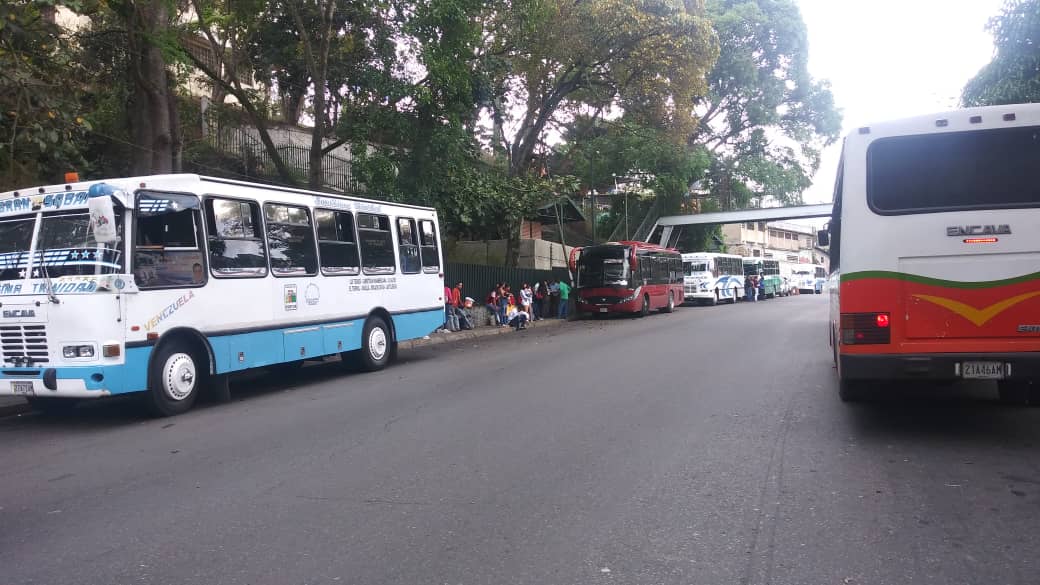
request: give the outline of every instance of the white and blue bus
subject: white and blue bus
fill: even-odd
[[[743,296],[744,282],[742,258],[740,256],[717,253],[684,253],[682,256],[684,272],[684,299],[688,302],[697,302],[714,305],[722,301],[733,303]]]
[[[799,293],[806,294],[821,294],[827,275],[826,269],[820,265],[803,263],[795,265],[792,271]]]
[[[24,396],[40,409],[63,408],[78,400],[140,391],[154,414],[165,416],[186,412],[204,389],[226,399],[228,375],[242,370],[338,355],[363,370],[379,370],[394,358],[398,342],[425,336],[443,324],[443,273],[436,211],[432,209],[184,174],[128,178],[32,188],[0,194],[0,395]]]

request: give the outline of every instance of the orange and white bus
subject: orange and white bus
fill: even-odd
[[[909,379],[947,380],[996,379],[1002,401],[1040,403],[1040,222],[1040,104],[976,108],[879,124],[857,129],[846,138],[835,187],[833,216],[822,238],[830,240],[831,280],[830,338],[839,378],[840,396],[845,401],[867,398],[882,380]]]

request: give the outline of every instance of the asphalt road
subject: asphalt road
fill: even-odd
[[[839,402],[825,334],[825,298],[802,296],[747,305],[689,308],[641,319],[592,321],[404,352],[400,364],[378,374],[340,375],[331,365],[306,368],[292,383],[274,378],[238,383],[233,404],[205,407],[174,419],[146,420],[127,403],[94,404],[65,419],[25,416],[0,419],[0,584],[20,584],[491,584],[1037,584],[1040,578],[1040,410],[999,406],[992,387],[888,388],[879,402],[849,407]]]

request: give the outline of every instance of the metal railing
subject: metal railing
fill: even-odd
[[[485,298],[496,283],[503,282],[509,284],[512,288],[514,295],[518,294],[520,287],[525,282],[533,286],[536,282],[547,281],[551,282],[553,279],[568,280],[568,272],[566,268],[556,268],[552,270],[542,270],[456,263],[449,262],[445,268],[445,281],[451,286],[458,282],[464,282],[463,295],[471,297],[479,304],[483,304]]]
[[[208,127],[207,140],[215,148],[242,161],[245,176],[277,182],[280,178],[271,156],[257,136],[238,125],[229,123],[220,124],[211,116],[206,121]],[[364,191],[363,186],[353,177],[350,159],[327,153],[322,160],[322,183],[325,188],[345,193],[360,193]],[[289,143],[275,146],[286,167],[300,180],[305,180],[310,169],[309,148]]]

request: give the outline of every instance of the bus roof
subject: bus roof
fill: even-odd
[[[682,253],[682,258],[685,260],[705,259],[716,258],[728,258],[741,259],[742,257],[738,255],[724,253],[702,252],[695,252],[691,253]]]
[[[854,140],[871,140],[879,137],[989,129],[1003,127],[1028,126],[1040,125],[1040,103],[975,107],[939,112],[894,120],[880,122],[861,127],[848,134],[848,138]]]
[[[316,196],[366,202],[376,204],[435,211],[432,207],[420,206],[372,199],[350,195],[322,192],[284,186],[250,182],[186,173],[115,178],[81,181],[74,183],[34,186],[0,193],[0,200],[50,193],[85,191],[93,184],[106,183],[133,189],[142,184],[157,183],[161,184],[178,183],[182,184],[195,182],[200,184],[213,183],[241,186],[295,194]]]

